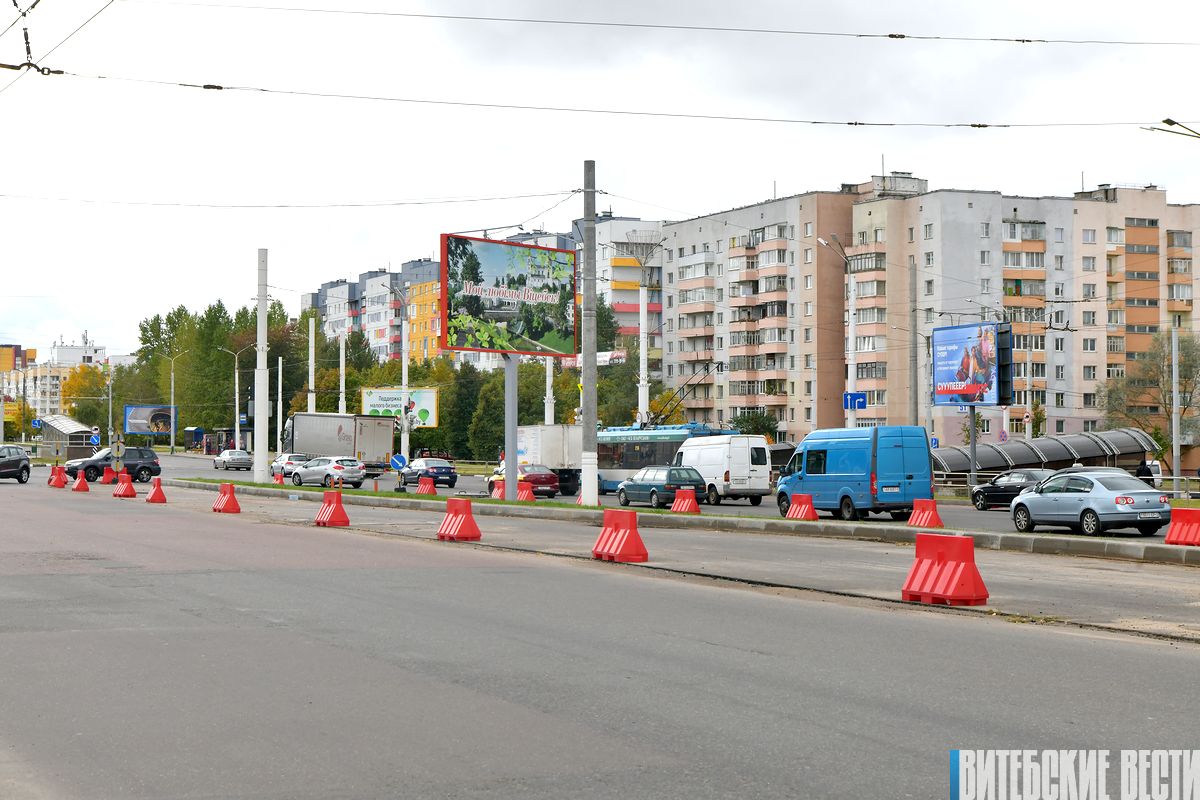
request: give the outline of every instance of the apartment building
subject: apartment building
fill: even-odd
[[[647,342],[648,366],[651,379],[662,379],[662,343],[663,327],[662,268],[666,243],[661,222],[644,220],[636,217],[622,217],[607,212],[598,214],[596,226],[596,268],[598,297],[612,306],[616,321],[618,338],[635,341],[640,334],[640,289],[644,285],[647,291]]]

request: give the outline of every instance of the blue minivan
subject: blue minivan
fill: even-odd
[[[790,461],[781,471],[777,489],[777,502],[781,514],[786,516],[793,494],[812,494],[815,509],[834,512],[844,520],[855,520],[869,513],[889,513],[894,520],[905,520],[911,514],[914,500],[933,498],[932,457],[925,428],[917,426],[881,426],[872,428],[820,429],[808,434],[797,448]]]

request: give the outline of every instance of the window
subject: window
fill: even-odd
[[[930,251],[926,251],[924,254],[924,266],[928,267],[932,267],[934,264],[934,253]]]
[[[1126,332],[1131,334],[1146,333],[1154,334],[1159,332],[1159,325],[1137,324],[1126,325]]]
[[[1059,298],[1064,296],[1064,284],[1060,282],[1056,282],[1053,286],[1053,297]]]
[[[813,263],[813,248],[804,248],[804,263],[809,264]]]
[[[1097,340],[1094,338],[1084,338],[1082,341],[1082,348],[1084,352],[1096,352],[1096,344]]]
[[[1108,336],[1106,339],[1106,351],[1112,353],[1121,352],[1125,352],[1125,345],[1124,338],[1119,336]],[[1093,349],[1095,349],[1095,343],[1093,339]],[[1134,354],[1130,354],[1131,359]],[[1088,349],[1085,345],[1085,351]],[[1087,340],[1084,341],[1086,345]]]
[[[805,327],[803,334],[803,341],[807,343],[812,341],[812,327]]]
[[[1054,241],[1057,243],[1064,243],[1064,228],[1060,227],[1056,227],[1054,230]]]
[[[923,237],[925,240],[929,240],[933,238],[933,227],[934,227],[932,223],[926,223],[923,227]]]
[[[1064,256],[1060,255],[1054,255],[1054,266],[1055,270],[1060,271],[1064,270]]]
[[[1054,404],[1056,408],[1065,408],[1065,393],[1061,392],[1055,392],[1054,395]]]
[[[979,254],[979,264],[982,266],[986,266],[990,265],[990,251],[986,250],[981,250]]]
[[[1124,241],[1124,230],[1116,227],[1108,227],[1106,230],[1106,241],[1110,244],[1122,244]]]
[[[1062,434],[1065,430],[1064,421],[1060,419],[1055,420],[1055,430],[1056,434]]]
[[[808,475],[814,475],[825,474],[826,468],[826,450],[809,449],[805,454],[805,473]]]
[[[925,280],[924,284],[925,290],[925,295],[929,296],[934,294],[934,282],[931,278],[930,280]]]
[[[810,301],[806,301],[804,304],[804,316],[812,316],[813,312],[813,303]]]
[[[1086,299],[1096,298],[1096,284],[1092,283],[1085,283],[1082,286],[1083,296]]]
[[[1158,245],[1138,244],[1126,244],[1125,249],[1127,254],[1158,254],[1159,250]]]
[[[885,243],[885,230],[882,228],[875,228],[873,232],[874,236],[873,237],[875,243]]]
[[[1089,420],[1083,420],[1083,432],[1096,432],[1098,429],[1098,421],[1093,419]]]
[[[1106,377],[1109,379],[1123,377],[1125,376],[1125,364],[1108,364],[1106,368]]]
[[[803,288],[810,291],[813,287],[813,275],[809,274],[803,275]]]
[[[1159,220],[1154,218],[1125,218],[1125,223],[1126,227],[1142,227],[1155,228],[1159,227]]]
[[[1059,336],[1054,338],[1054,352],[1064,352],[1065,348],[1065,341],[1064,337]]]
[[[1084,311],[1082,314],[1084,326],[1095,326],[1096,313],[1095,311]]]
[[[863,245],[867,244],[867,231],[859,231],[857,234],[857,245]]]
[[[1004,223],[1004,239],[1011,241],[1015,241],[1019,240],[1019,226],[1015,223]]]
[[[908,254],[908,265],[909,269],[915,269],[916,265],[916,257],[912,254]]]
[[[1113,310],[1108,310],[1107,315],[1107,325],[1120,325],[1124,324],[1124,311],[1117,309]]]
[[[804,222],[803,225],[803,237],[811,237],[813,234],[813,222]]]
[[[1160,273],[1157,271],[1127,271],[1126,276],[1128,280],[1158,281]]]
[[[980,238],[990,238],[990,222],[980,222]]]
[[[1022,265],[1022,254],[1019,252],[1004,252],[1004,266],[1020,268]]]
[[[1097,405],[1097,397],[1096,393],[1083,393],[1083,406],[1086,408],[1095,408]]]
[[[925,322],[931,325],[935,321],[933,308],[925,308]]]
[[[1082,243],[1087,244],[1094,244],[1096,241],[1096,229],[1082,229]]]
[[[1192,274],[1192,260],[1179,258],[1177,259],[1168,259],[1168,274]]]
[[[1082,259],[1082,271],[1094,272],[1096,269],[1096,258],[1092,256],[1084,256]]]
[[[1097,379],[1097,366],[1083,366],[1083,376],[1084,380],[1093,381]]]
[[[909,242],[913,242],[915,239],[915,230],[912,226],[907,229],[907,238]]]
[[[986,294],[990,293],[990,278],[981,278],[980,281],[980,291],[982,294]]]

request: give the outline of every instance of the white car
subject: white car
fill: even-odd
[[[232,469],[247,470],[253,469],[253,460],[250,454],[242,450],[225,450],[215,457],[213,463],[214,469],[221,469],[228,470]]]
[[[270,473],[272,477],[281,474],[285,477],[290,477],[295,467],[310,460],[308,455],[300,453],[281,453],[270,463]]]
[[[299,465],[295,465],[291,474],[292,482],[295,486],[312,485],[320,485],[331,487],[340,483],[356,489],[360,488],[365,478],[365,470],[362,463],[355,458],[345,457],[317,457]]]

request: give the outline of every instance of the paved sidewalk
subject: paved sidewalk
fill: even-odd
[[[1067,622],[1200,641],[1200,574],[1192,567],[977,549],[976,560],[991,595],[988,605],[971,612],[1014,614],[1014,621],[1033,623]],[[911,545],[769,534],[648,528],[640,531],[651,557],[644,568],[893,601],[897,601],[914,554]],[[477,516],[484,537],[476,546],[495,547],[587,559],[599,528],[594,525],[545,520]],[[352,530],[433,540],[443,515],[439,513],[347,505]],[[242,519],[310,526],[320,505],[315,502],[241,495]],[[208,514],[216,493],[171,487],[168,502]],[[236,524],[230,516],[212,514],[213,525]],[[438,546],[473,546],[439,542]]]

